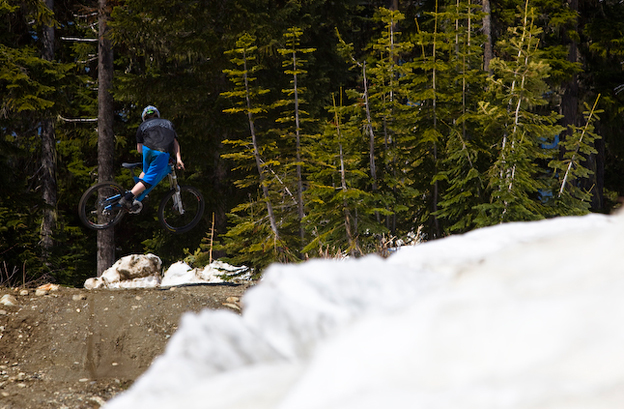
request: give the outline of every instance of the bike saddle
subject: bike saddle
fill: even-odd
[[[134,163],[122,163],[122,165],[120,165],[124,168],[131,169],[141,166],[142,166],[142,162],[136,162]]]

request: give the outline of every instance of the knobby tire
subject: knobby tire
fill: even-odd
[[[127,212],[125,210],[117,206],[118,201],[125,191],[122,187],[113,182],[103,182],[95,185],[86,190],[80,199],[78,207],[80,219],[84,225],[93,230],[102,230],[110,228],[117,224]],[[107,200],[112,197],[116,199]]]
[[[202,194],[196,188],[189,186],[180,186],[180,194],[185,214],[181,214],[175,205],[174,200],[175,190],[170,190],[161,201],[158,214],[161,224],[169,231],[175,233],[186,233],[198,224],[203,215],[205,204]]]

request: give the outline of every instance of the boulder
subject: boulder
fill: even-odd
[[[160,286],[162,262],[160,258],[153,254],[140,255],[136,254],[132,254],[121,258],[111,267],[105,271],[100,277],[86,279],[84,286],[87,289],[110,288],[151,288]]]
[[[6,294],[0,298],[0,305],[2,305],[12,307],[16,307],[19,305],[17,299],[13,296],[9,294]]]

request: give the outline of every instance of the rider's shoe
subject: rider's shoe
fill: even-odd
[[[122,197],[119,201],[119,205],[129,211],[131,211],[133,207],[133,200],[129,200],[124,197]]]
[[[127,210],[132,214],[136,214],[140,213],[143,207],[143,203],[137,200],[134,200],[132,204],[132,205],[131,209]]]

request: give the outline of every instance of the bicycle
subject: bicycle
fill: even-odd
[[[142,201],[154,187],[154,185],[140,194],[133,202],[133,208],[129,210],[119,205],[119,201],[124,195],[126,190],[116,183],[111,181],[95,184],[86,190],[79,201],[79,216],[84,225],[93,230],[102,230],[110,228],[118,224],[127,213],[139,214],[143,207]],[[170,184],[170,189],[161,200],[158,212],[158,219],[165,229],[174,233],[183,233],[187,232],[197,225],[202,218],[205,206],[204,199],[200,191],[191,186],[179,186],[174,164],[170,163],[170,172],[167,176]],[[134,163],[122,163],[122,167],[131,170],[135,184],[139,179],[135,172],[136,168],[142,166],[141,162]]]

